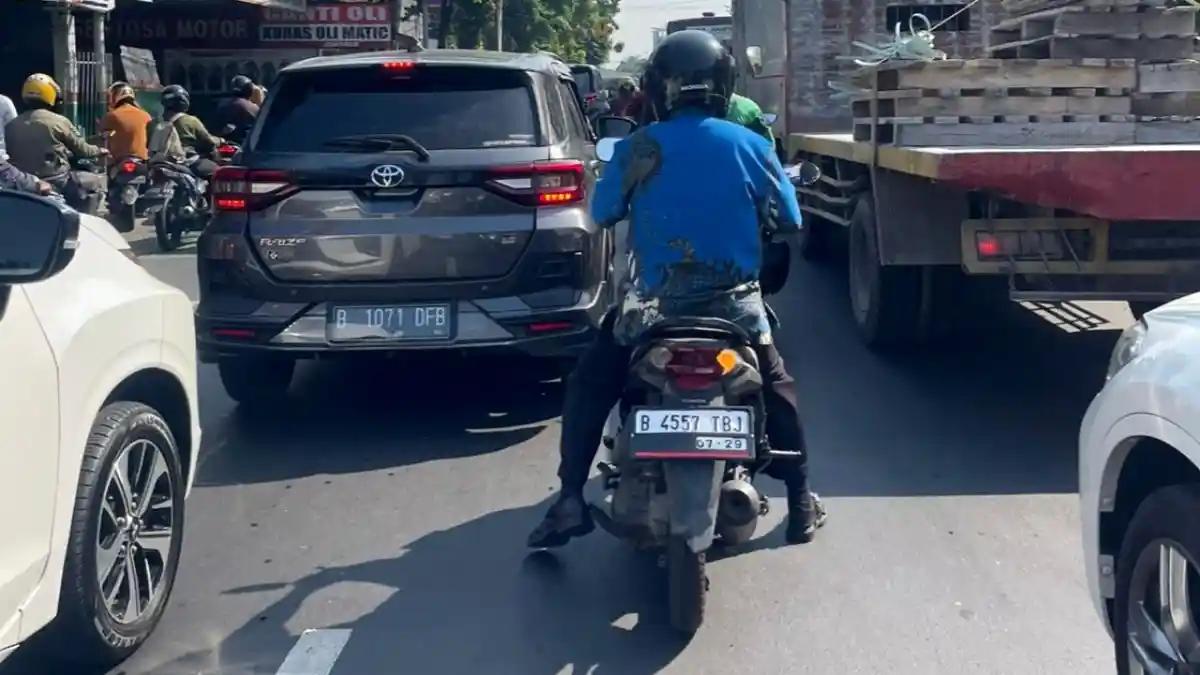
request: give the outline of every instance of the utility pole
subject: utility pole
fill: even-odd
[[[496,13],[496,27],[497,51],[503,51],[503,18],[504,0],[497,0]]]

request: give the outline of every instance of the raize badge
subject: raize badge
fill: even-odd
[[[258,242],[259,249],[268,261],[277,262],[289,262],[294,259],[295,247],[305,244],[308,238],[302,237],[259,237]]]

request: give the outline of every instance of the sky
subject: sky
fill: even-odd
[[[623,53],[612,55],[614,65],[627,55],[647,56],[651,49],[651,28],[664,27],[667,21],[680,18],[698,17],[704,12],[713,12],[718,15],[729,15],[730,0],[622,0],[620,6],[621,10],[616,17],[618,28],[614,41],[626,43]]]

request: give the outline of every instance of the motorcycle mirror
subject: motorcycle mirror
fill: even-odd
[[[774,113],[765,113],[763,116],[764,121],[769,125],[773,125],[779,117]]]
[[[598,159],[602,162],[606,163],[610,161],[614,155],[616,145],[619,139],[615,138],[607,137],[601,139],[597,142],[596,149]]]
[[[757,76],[762,74],[764,68],[762,48],[756,45],[747,47],[745,51],[747,60],[753,74]]]
[[[812,185],[819,181],[822,175],[821,169],[814,163],[802,160],[797,164],[785,167],[785,171],[793,185],[804,186]]]

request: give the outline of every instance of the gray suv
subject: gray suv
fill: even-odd
[[[589,342],[612,298],[613,234],[591,222],[586,201],[596,178],[595,138],[584,117],[569,67],[546,55],[446,50],[383,52],[312,58],[284,68],[241,153],[212,179],[214,217],[198,242],[199,303],[195,312],[200,360],[217,363],[225,389],[237,402],[262,401],[282,395],[290,384],[296,360],[336,354],[404,350],[505,351],[566,362]]]

